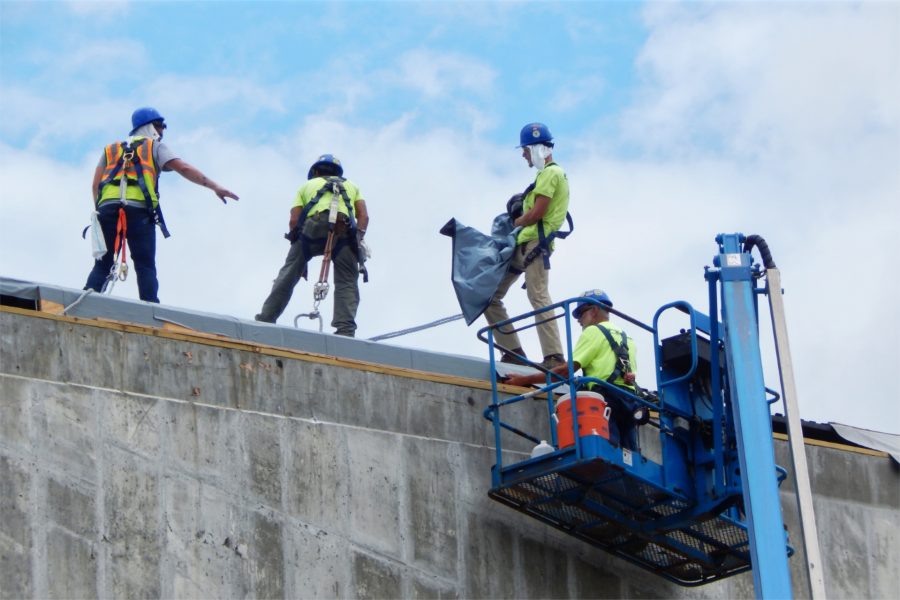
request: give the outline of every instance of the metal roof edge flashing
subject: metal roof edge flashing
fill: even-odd
[[[35,304],[34,310],[83,319],[102,319],[158,328],[179,329],[205,334],[217,335],[236,340],[383,365],[483,381],[489,379],[489,363],[483,359],[408,348],[377,342],[310,331],[152,303],[115,297],[47,284],[31,282],[0,276],[0,294],[4,299],[3,304],[22,307],[16,300]]]

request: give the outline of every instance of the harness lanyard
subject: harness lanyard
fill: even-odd
[[[120,206],[116,228],[116,236],[113,251],[113,262],[103,292],[111,293],[116,280],[125,281],[128,273],[128,268],[125,251],[127,231],[127,221],[124,206]]]
[[[318,306],[320,302],[326,298],[329,290],[328,277],[330,269],[331,259],[334,243],[335,229],[335,225],[337,221],[340,187],[336,181],[331,181],[331,188],[332,198],[329,207],[328,221],[329,225],[329,231],[323,253],[323,259],[318,282],[314,286],[313,292],[314,298],[314,312],[318,312]]]
[[[334,232],[332,229],[328,235],[323,253],[323,259],[318,282],[314,286],[313,295],[314,293],[314,311],[317,312],[319,303],[327,296],[329,290],[328,277],[330,268],[332,251],[334,243]]]
[[[109,291],[111,293],[115,280],[125,281],[128,274],[125,249],[126,245],[127,221],[124,207],[127,199],[126,194],[128,183],[127,171],[133,162],[136,149],[130,144],[123,152],[119,187],[121,204],[119,209],[116,230],[116,238],[114,246],[114,260],[108,278],[110,282]]]

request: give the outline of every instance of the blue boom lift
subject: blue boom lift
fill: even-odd
[[[787,598],[792,596],[788,559],[791,554],[777,490],[787,471],[775,464],[769,405],[780,397],[764,385],[759,344],[757,298],[768,293],[776,322],[774,295],[780,305],[780,284],[773,290],[755,287],[767,270],[778,276],[763,238],[738,234],[718,235],[719,253],[705,273],[709,291],[709,315],[680,300],[660,307],[649,326],[609,306],[604,309],[653,334],[658,394],[635,394],[598,379],[576,376],[570,358],[567,378],[548,373],[543,387],[507,399],[500,395],[494,360],[494,331],[498,328],[522,330],[534,327],[531,316],[564,318],[568,357],[572,352],[572,310],[577,297],[483,328],[477,335],[490,346],[493,402],[483,413],[494,425],[496,454],[489,497],[681,585],[700,585],[752,569],[758,598]],[[579,431],[580,418],[573,418],[574,444],[559,448],[553,396],[567,391],[573,399],[572,415],[579,412],[577,389],[585,382],[593,382],[607,399],[625,395],[632,405],[654,411],[659,416],[650,423],[658,428],[659,462],[593,431]],[[530,433],[502,418],[513,404],[546,395],[548,425],[544,435]],[[554,451],[504,465],[504,430],[536,443],[550,438]],[[678,335],[660,340],[659,319],[670,309],[685,313],[691,324]],[[805,464],[794,463],[799,488],[809,489]],[[806,551],[818,570],[818,546],[807,542]],[[810,500],[802,525],[815,529]],[[750,253],[756,244],[768,269],[754,262]],[[783,345],[776,339],[781,367],[785,359]],[[800,428],[794,405],[785,409]],[[811,577],[813,597],[822,597]]]

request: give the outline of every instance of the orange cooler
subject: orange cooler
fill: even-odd
[[[601,394],[585,391],[579,391],[577,395],[578,425],[580,437],[591,435],[598,435],[609,440],[609,424],[610,410]],[[556,406],[557,428],[557,440],[560,449],[574,445],[574,425],[569,394],[564,394],[557,402]]]

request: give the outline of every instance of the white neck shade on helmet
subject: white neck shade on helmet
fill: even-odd
[[[532,165],[535,168],[539,171],[543,171],[547,157],[551,155],[552,149],[541,143],[527,146],[530,154]]]
[[[160,137],[156,128],[152,123],[147,123],[138,128],[130,137],[130,142],[136,137],[152,138],[154,141],[158,141]]]

